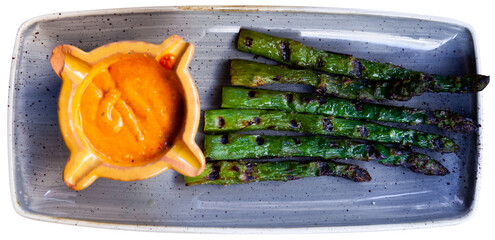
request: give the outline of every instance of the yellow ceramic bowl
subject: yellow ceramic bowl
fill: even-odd
[[[59,99],[58,114],[61,131],[66,144],[71,153],[64,171],[64,181],[71,188],[75,190],[84,189],[100,177],[123,181],[129,181],[140,180],[152,177],[170,168],[186,176],[197,176],[204,170],[205,159],[201,150],[196,144],[194,139],[197,131],[200,115],[200,104],[198,94],[194,82],[187,69],[194,52],[194,46],[186,42],[180,37],[173,35],[158,45],[143,42],[133,41],[116,42],[97,48],[90,52],[85,52],[80,49],[70,45],[62,45],[55,48],[52,53],[51,62],[53,69],[63,81]],[[117,165],[95,150],[85,137],[82,126],[80,109],[82,94],[97,72],[101,71],[108,59],[116,58],[128,54],[145,54],[153,57],[158,61],[164,56],[174,55],[176,60],[169,66],[176,74],[181,84],[185,108],[182,127],[171,147],[166,150],[160,157],[144,165],[128,166]]]

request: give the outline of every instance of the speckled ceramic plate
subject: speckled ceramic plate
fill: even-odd
[[[399,14],[372,13],[352,10],[300,8],[171,7],[173,8],[124,9],[70,13],[57,13],[32,19],[21,26],[14,51],[10,84],[9,117],[9,155],[12,196],[17,213],[30,218],[54,222],[123,229],[166,231],[224,232],[272,232],[305,231],[317,232],[418,227],[457,223],[472,212],[475,198],[481,146],[479,134],[444,133],[432,127],[416,126],[412,128],[449,136],[462,147],[458,153],[447,154],[418,150],[441,161],[452,173],[443,177],[418,175],[406,169],[385,167],[374,162],[352,162],[369,170],[374,180],[367,183],[357,183],[334,177],[309,178],[286,182],[266,182],[227,186],[185,186],[182,177],[171,170],[151,179],[135,182],[122,182],[100,179],[87,189],[77,192],[69,189],[62,180],[62,171],[69,154],[61,136],[57,119],[57,103],[61,82],[51,68],[49,58],[53,47],[62,44],[71,44],[88,51],[106,43],[122,40],[138,40],[157,43],[173,33],[196,45],[195,55],[189,69],[198,87],[202,110],[220,108],[220,87],[228,84],[228,60],[233,58],[254,59],[252,55],[235,50],[234,40],[240,27],[248,28],[298,40],[312,46],[333,51],[347,53],[363,58],[394,63],[416,70],[439,74],[477,73],[475,41],[471,29],[464,24],[449,20],[434,20],[430,17],[406,16]],[[480,121],[479,94],[425,94],[404,103],[390,102],[390,104],[431,109],[447,108]],[[308,90],[285,85],[271,87],[286,90]],[[202,142],[203,134],[198,132],[197,141]],[[256,58],[262,62],[271,62],[262,58]]]

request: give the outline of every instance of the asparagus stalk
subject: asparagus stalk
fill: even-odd
[[[426,175],[446,175],[449,171],[440,163],[424,155],[394,148],[387,147],[379,144],[361,143],[345,139],[339,140],[316,136],[271,136],[255,135],[233,134],[227,134],[223,135],[205,135],[205,142],[204,151],[205,157],[209,160],[233,160],[251,158],[274,157],[317,157],[325,159],[352,159],[365,161],[376,160],[383,165],[392,166],[401,166]]]
[[[442,110],[435,111],[431,111],[402,107],[395,107],[354,101],[331,97],[317,96],[310,94],[257,89],[250,89],[238,87],[224,87],[222,93],[222,108],[260,109],[279,110],[293,112],[298,112],[328,115],[339,117],[402,123],[417,124],[425,124],[434,125],[440,128],[455,131],[471,132],[479,126],[471,120],[456,113]]]
[[[459,149],[453,141],[446,137],[430,134],[408,129],[401,129],[360,121],[321,115],[294,113],[268,110],[249,110],[227,109],[221,109],[219,110],[209,110],[205,111],[205,125],[204,130],[211,133],[220,132],[230,132],[244,130],[264,130],[293,131],[314,134],[340,136],[374,141],[386,143],[396,143],[432,149],[443,152],[453,152]]]
[[[231,83],[234,85],[246,86],[251,87],[255,87],[266,84],[277,83],[303,84],[318,87],[321,81],[320,79],[320,75],[310,70],[303,69],[299,70],[288,69],[285,65],[278,65],[278,66],[240,59],[232,59],[230,62],[230,67]]]
[[[418,96],[426,92],[464,92],[455,90],[455,84],[439,83],[411,80],[401,80],[374,82],[365,81],[340,75],[318,74],[309,70],[301,69],[290,69],[282,65],[277,66],[245,60],[236,59],[231,61],[231,68],[230,72],[232,85],[254,87],[266,84],[281,83],[310,85],[315,88],[317,93],[330,95],[344,98],[371,101],[395,100],[406,101],[410,99],[414,96]]]
[[[359,166],[329,161],[323,161],[301,162],[294,161],[272,162],[256,162],[234,161],[220,161],[216,162],[207,162],[205,169],[198,177],[183,177],[187,186],[202,184],[213,184],[224,185],[263,181],[285,181],[298,179],[306,177],[327,176],[333,176],[345,178],[357,182],[367,182],[371,180],[369,173],[364,169],[357,167]]]
[[[318,74],[309,70],[298,70],[290,69],[282,65],[277,66],[245,60],[236,59],[231,61],[231,65],[230,72],[232,85],[239,86],[255,87],[266,84],[281,83],[310,85],[315,88],[317,93],[335,96],[343,98],[370,101],[397,100],[406,101],[425,92],[428,86],[423,82],[414,82],[409,80],[399,81],[374,82],[372,83],[343,76],[323,74]]]
[[[456,92],[460,93],[481,91],[489,83],[489,77],[481,75],[449,76],[442,76],[424,73],[407,69],[388,63],[381,63],[357,58],[349,55],[314,49],[294,40],[272,36],[249,30],[241,29],[239,33],[237,44],[237,49],[258,55],[293,66],[318,70],[334,74],[338,74],[355,78],[359,78],[377,81],[400,80],[411,80],[414,82],[423,82],[427,84],[430,90],[437,92]]]

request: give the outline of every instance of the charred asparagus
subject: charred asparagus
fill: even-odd
[[[309,70],[299,70],[290,69],[282,65],[278,66],[266,64],[245,60],[236,59],[231,61],[231,65],[230,72],[232,85],[239,86],[255,87],[260,85],[277,83],[300,84],[309,85],[315,88],[317,93],[351,99],[371,101],[395,100],[406,101],[425,92],[464,92],[457,88],[455,84],[432,84],[432,82],[409,80],[400,80],[375,82],[363,81],[340,75],[318,74]]]
[[[309,114],[291,113],[279,111],[261,110],[219,109],[221,110],[209,110],[205,111],[205,125],[204,130],[211,133],[220,132],[230,132],[244,130],[266,130],[293,131],[314,134],[340,136],[374,141],[386,143],[396,143],[432,149],[443,152],[454,152],[459,148],[453,141],[446,137],[410,130],[395,128],[372,123],[328,116]]]
[[[417,124],[425,124],[434,125],[440,128],[455,131],[471,132],[479,126],[471,120],[456,113],[442,110],[434,111],[428,111],[410,108],[389,106],[360,102],[338,98],[299,93],[257,89],[252,89],[237,87],[224,87],[222,93],[222,108],[260,109],[277,110],[328,115],[339,117],[402,123]]]
[[[436,92],[472,92],[481,91],[489,83],[489,77],[481,75],[449,76],[442,76],[423,73],[407,69],[388,63],[381,63],[357,58],[349,55],[314,49],[294,40],[272,36],[265,34],[245,29],[241,29],[237,41],[237,49],[258,55],[293,66],[318,70],[330,73],[343,75],[355,78],[359,78],[377,81],[400,80],[410,80],[417,83],[421,82],[427,84],[430,90]]]
[[[223,135],[205,135],[204,153],[206,158],[210,160],[232,160],[252,158],[275,157],[317,157],[325,159],[352,159],[365,161],[376,160],[383,165],[392,166],[400,166],[411,169],[415,172],[430,175],[444,175],[449,172],[442,164],[432,159],[425,155],[388,147],[378,144],[364,143],[360,143],[346,139],[339,139],[339,140],[316,136],[273,136],[234,134],[227,134]]]
[[[207,162],[205,169],[198,177],[183,177],[187,186],[202,184],[213,184],[224,185],[263,181],[285,181],[298,179],[306,177],[325,176],[333,176],[345,178],[357,182],[366,182],[371,180],[369,173],[364,169],[357,167],[359,166],[329,161],[323,161],[301,162],[294,161],[272,162],[256,162],[234,161],[220,161],[216,162]]]

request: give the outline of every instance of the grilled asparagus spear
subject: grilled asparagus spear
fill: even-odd
[[[309,114],[291,113],[279,111],[263,110],[219,109],[221,110],[209,110],[205,111],[205,125],[204,130],[211,133],[220,132],[230,132],[244,130],[266,130],[293,131],[314,134],[340,136],[374,141],[386,143],[396,143],[432,149],[443,152],[453,152],[459,149],[453,141],[446,137],[410,130],[395,128],[372,123],[328,116]]]
[[[224,87],[222,93],[222,108],[260,109],[277,110],[329,115],[339,117],[402,123],[417,124],[425,124],[434,125],[440,128],[455,131],[471,132],[479,126],[471,120],[456,113],[442,110],[434,111],[428,111],[410,108],[389,106],[353,101],[339,98],[319,96],[308,94],[257,89],[252,89],[237,87]]]
[[[342,76],[323,74],[318,74],[310,70],[296,70],[287,68],[283,65],[277,66],[245,60],[236,59],[231,61],[231,65],[230,72],[232,85],[239,86],[255,87],[266,84],[281,83],[310,85],[315,88],[317,93],[335,96],[343,98],[371,101],[396,100],[406,101],[427,91],[427,86],[424,82],[412,81],[408,80],[400,81],[368,82],[360,80],[352,79],[346,76]]]
[[[231,65],[230,72],[232,85],[241,86],[254,87],[266,84],[281,83],[310,85],[315,88],[317,93],[352,99],[371,101],[393,100],[406,101],[410,99],[414,96],[418,96],[426,92],[463,92],[455,90],[455,85],[441,84],[432,84],[432,82],[411,80],[376,81],[372,82],[355,79],[345,76],[340,75],[318,74],[312,71],[304,69],[293,70],[282,65],[278,66],[245,60],[236,59],[231,61]],[[442,91],[438,86],[444,86]]]
[[[187,186],[202,184],[213,184],[224,185],[263,181],[284,181],[293,180],[306,177],[325,176],[333,176],[345,178],[357,182],[366,182],[371,180],[369,173],[364,169],[357,167],[359,166],[329,161],[323,161],[301,162],[294,161],[272,162],[256,162],[234,161],[220,161],[216,162],[207,162],[205,169],[198,177],[183,177]]]
[[[245,29],[241,29],[238,36],[237,45],[237,49],[243,51],[255,54],[293,66],[318,70],[334,74],[338,74],[356,78],[360,78],[375,81],[402,80],[410,80],[417,83],[422,82],[428,85],[428,90],[436,92],[456,92],[460,93],[481,91],[489,83],[489,77],[481,75],[449,76],[442,76],[423,73],[407,69],[388,63],[381,63],[357,58],[349,55],[314,49],[294,40],[272,36],[265,34]]]
[[[388,147],[378,144],[364,143],[360,143],[346,139],[339,140],[316,136],[273,136],[234,134],[227,134],[223,135],[205,135],[204,155],[209,160],[233,160],[251,158],[274,157],[317,157],[325,159],[352,159],[365,161],[376,160],[380,163],[389,166],[401,166],[426,175],[445,175],[449,172],[442,164],[426,156],[421,154]]]

